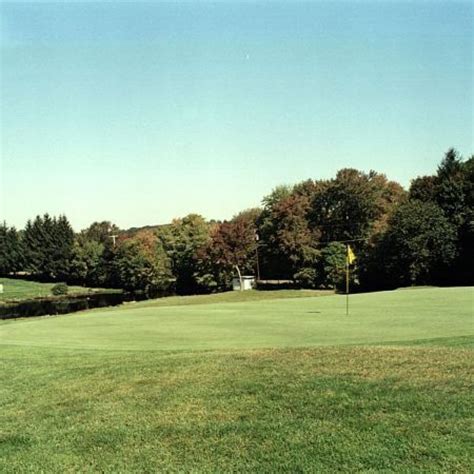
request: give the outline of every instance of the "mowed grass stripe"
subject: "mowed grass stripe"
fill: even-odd
[[[256,301],[226,302],[174,306],[161,301],[150,302],[51,318],[28,319],[0,325],[0,344],[10,344],[85,349],[116,350],[195,350],[244,349],[272,347],[308,347],[322,345],[400,343],[427,339],[463,337],[474,333],[472,316],[473,288],[430,288],[355,295],[350,296],[350,316],[345,316],[345,296],[339,296],[292,298]]]

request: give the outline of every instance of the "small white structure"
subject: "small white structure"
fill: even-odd
[[[0,284],[0,294],[4,292],[3,284]]]
[[[242,276],[242,283],[243,287],[242,290],[250,290],[254,288],[255,286],[255,277],[253,276]],[[241,289],[240,284],[240,280],[238,277],[234,277],[232,283],[234,292],[235,291],[240,291]]]

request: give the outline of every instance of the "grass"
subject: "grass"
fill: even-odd
[[[6,325],[0,323],[0,338],[4,343],[20,345],[84,349],[131,350],[205,350],[304,347],[319,345],[402,343],[409,341],[465,336],[472,320],[472,290],[463,288],[445,288],[352,295],[350,301],[350,316],[345,316],[345,297],[337,295],[316,298],[312,297],[269,299],[265,292],[261,294],[262,300],[235,302],[223,302],[224,297],[233,298],[232,294],[216,297],[220,302],[183,305],[181,298],[169,298],[74,314],[62,317],[30,318]],[[206,297],[194,297],[193,301],[204,301]]]
[[[0,278],[0,284],[3,285],[3,293],[0,293],[0,303],[4,302],[17,301],[41,297],[48,297],[53,296],[51,291],[55,283],[43,283],[32,281],[18,279]],[[84,294],[92,289],[78,286],[69,286],[69,294]]]
[[[290,472],[376,471],[397,472],[473,472],[472,288],[401,291],[351,296],[351,316],[344,317],[344,298],[339,296],[268,299],[270,294],[240,296],[254,301],[230,302],[198,298],[190,305],[173,298],[64,316],[12,321],[0,324],[0,472],[111,472],[164,471],[223,472],[227,471]]]

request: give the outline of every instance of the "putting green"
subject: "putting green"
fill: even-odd
[[[459,337],[474,334],[473,321],[473,288],[428,288],[355,295],[350,296],[350,316],[345,316],[345,296],[333,296],[253,301],[235,303],[199,304],[184,306],[155,305],[149,302],[56,317],[46,317],[4,322],[0,326],[0,344],[85,349],[114,350],[184,350],[295,347],[348,344],[367,344],[400,343],[427,339]]]

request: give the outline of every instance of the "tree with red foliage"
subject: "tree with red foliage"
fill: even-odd
[[[239,276],[241,287],[243,289],[242,278],[243,273],[253,273],[255,264],[256,246],[256,227],[255,222],[257,213],[253,210],[243,212],[232,219],[215,225],[211,232],[211,240],[198,252],[201,265],[200,279],[201,283],[211,287],[225,288],[230,286],[231,280],[235,270]]]

